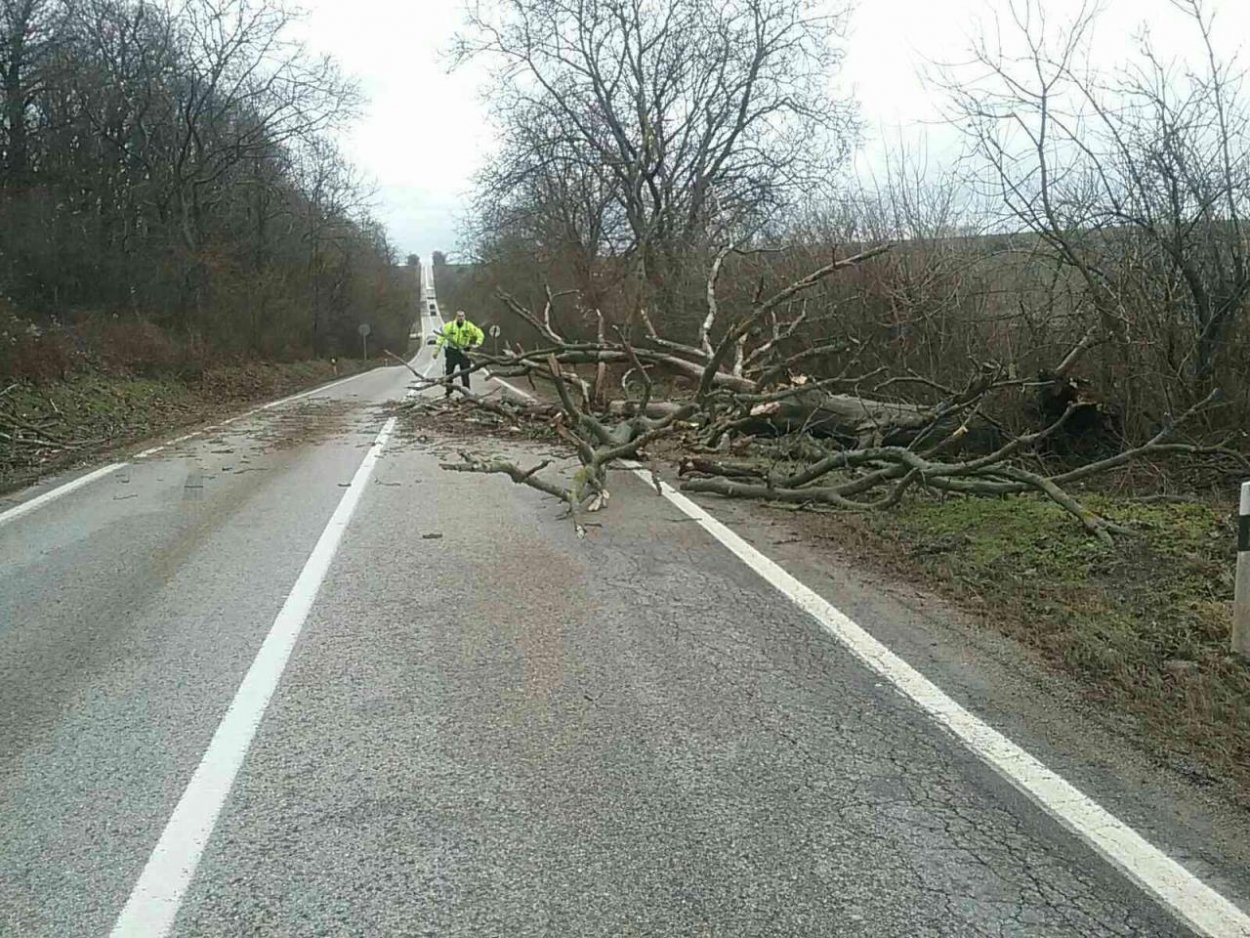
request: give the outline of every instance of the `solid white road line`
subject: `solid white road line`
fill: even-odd
[[[76,490],[108,475],[127,465],[124,461],[104,466],[0,513],[0,527],[5,524],[41,507],[58,498]]]
[[[393,417],[387,420],[358,469],[306,562],[157,843],[111,933],[111,938],[162,938],[171,931],[180,906],[229,793],[344,534],[397,420]]]
[[[134,459],[136,460],[143,459],[190,439],[215,429],[217,425],[213,425],[183,435],[135,454]]]
[[[664,496],[778,591],[813,618],[843,646],[945,728],[955,735],[965,746],[1061,824],[1085,841],[1120,871],[1159,901],[1168,911],[1186,925],[1211,938],[1250,938],[1250,917],[1101,806],[992,727],[970,713],[848,617],[671,486],[661,483]],[[633,471],[651,488],[655,488],[650,472],[631,464]]]
[[[317,394],[327,391],[374,372],[374,369],[369,369],[316,388],[294,394],[289,396],[263,405],[245,414],[230,418],[226,423],[233,422],[257,412],[267,410]]]

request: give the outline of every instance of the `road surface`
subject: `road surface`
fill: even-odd
[[[416,436],[385,409],[407,393],[409,371],[383,368],[156,451],[0,523],[0,931],[5,936],[734,936],[1167,936],[1192,934],[1173,908],[995,770],[672,502],[623,476],[603,526],[581,541],[548,499],[501,479],[442,472],[437,462],[461,444]],[[414,366],[440,367],[423,347]],[[1235,910],[1218,926],[1239,935]]]

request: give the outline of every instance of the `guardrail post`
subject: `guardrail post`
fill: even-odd
[[[1250,481],[1241,486],[1238,526],[1238,547],[1231,647],[1234,653],[1250,658]]]

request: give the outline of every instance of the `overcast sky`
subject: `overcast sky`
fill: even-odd
[[[301,28],[313,48],[333,55],[361,84],[369,100],[364,116],[342,143],[347,154],[377,185],[376,212],[402,255],[414,251],[427,260],[434,249],[454,253],[460,241],[460,226],[472,177],[492,143],[479,95],[480,71],[450,72],[444,54],[461,20],[463,0],[304,0],[308,15]],[[929,153],[939,155],[952,149],[952,133],[939,125],[941,95],[922,78],[927,62],[960,60],[975,25],[1006,9],[1008,0],[859,0],[852,16],[845,63],[835,90],[855,93],[870,137],[857,161],[862,170],[873,165],[883,141],[928,142]],[[1113,62],[1130,54],[1143,22],[1150,23],[1156,45],[1169,54],[1192,55],[1194,44],[1177,45],[1182,19],[1167,0],[1105,0],[1095,45],[1100,61]],[[1250,0],[1206,0],[1217,15],[1220,44],[1231,54],[1250,33]],[[1048,16],[1058,21],[1080,7],[1080,0],[1044,0]]]

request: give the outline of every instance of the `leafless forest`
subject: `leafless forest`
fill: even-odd
[[[79,367],[193,371],[220,359],[323,357],[359,348],[355,327],[368,319],[382,344],[403,345],[412,315],[412,285],[395,271],[385,234],[364,210],[367,192],[332,144],[333,134],[355,114],[358,92],[330,61],[316,58],[290,39],[291,14],[280,0],[2,0],[0,18],[0,376],[37,381],[60,377]]]

